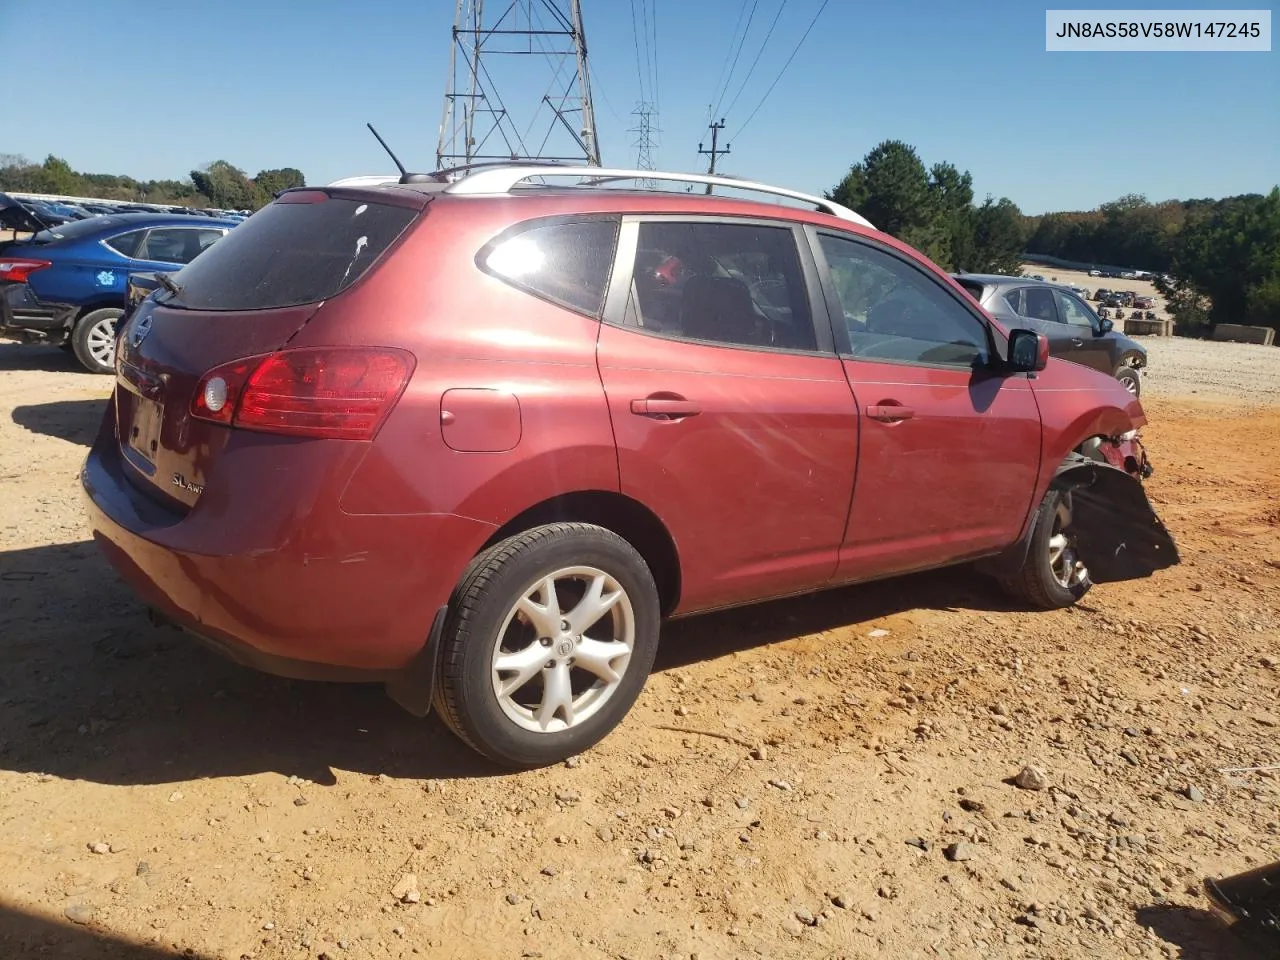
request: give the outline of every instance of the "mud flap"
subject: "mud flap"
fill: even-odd
[[[1055,478],[1053,486],[1071,493],[1071,529],[1078,555],[1087,567],[1094,583],[1102,583],[1143,578],[1181,562],[1174,540],[1156,514],[1139,479],[1111,465],[1094,461],[1085,461],[1063,468]]]

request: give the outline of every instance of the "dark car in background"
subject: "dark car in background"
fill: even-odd
[[[1147,352],[1142,345],[1114,329],[1111,320],[1100,318],[1084,299],[1062,286],[1025,277],[963,273],[952,275],[989,313],[1009,326],[1031,329],[1048,337],[1052,355],[1094,368],[1117,378],[1135,397],[1141,393],[1140,372],[1147,367]]]
[[[138,271],[176,271],[234,228],[237,222],[170,214],[138,213],[104,215],[50,227],[24,207],[25,221],[9,206],[9,214],[21,239],[0,241],[0,336],[68,347],[86,369],[98,373],[112,373],[116,322],[125,310],[127,277]],[[0,193],[0,218],[6,204],[18,205],[10,198]]]

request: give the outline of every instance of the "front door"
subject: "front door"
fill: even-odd
[[[1050,346],[1051,352],[1111,375],[1113,371],[1109,343],[1102,331],[1100,319],[1081,300],[1072,294],[1055,290],[1060,323],[1050,336]]]
[[[1001,548],[1016,540],[1029,509],[1039,470],[1041,429],[1037,406],[1025,374],[1005,374],[992,361],[996,345],[986,320],[962,297],[900,252],[873,242],[824,232],[817,237],[825,266],[823,273],[833,316],[843,365],[858,405],[862,423],[857,481],[836,580],[855,580],[939,565]]]
[[[616,437],[622,492],[652,507],[671,534],[681,557],[681,613],[808,590],[825,584],[833,575],[847,519],[856,460],[858,421],[850,388],[831,344],[829,325],[816,324],[808,292],[814,276],[807,250],[800,251],[795,228],[770,221],[650,217],[625,220],[619,237],[619,257],[598,342],[598,362]]]

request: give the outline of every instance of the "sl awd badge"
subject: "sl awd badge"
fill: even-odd
[[[176,486],[197,496],[201,494],[205,485],[188,480],[180,473],[174,472],[171,476],[171,483]]]

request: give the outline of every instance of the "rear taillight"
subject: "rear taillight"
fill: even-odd
[[[20,258],[0,258],[0,281],[23,283],[27,281],[31,273],[48,268],[53,265],[50,261]]]
[[[292,349],[229,363],[210,370],[201,378],[191,405],[192,417],[253,430],[319,438],[372,440],[398,400],[414,369],[413,355],[400,349],[375,347],[324,347]]]

